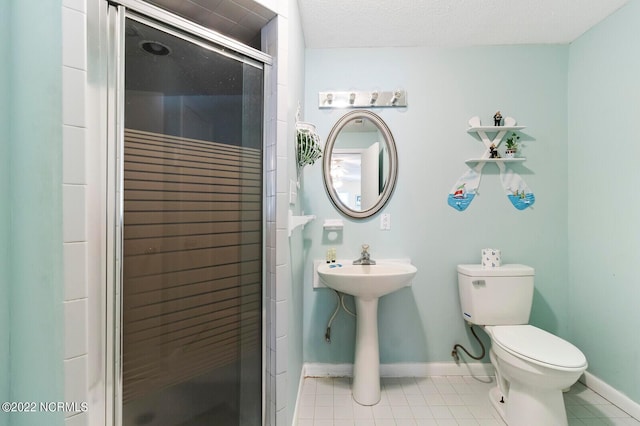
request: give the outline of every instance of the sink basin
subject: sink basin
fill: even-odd
[[[367,299],[377,298],[395,291],[407,285],[416,274],[418,268],[408,263],[381,263],[374,265],[332,264],[321,264],[317,270],[320,277],[327,286],[340,292]]]
[[[379,347],[377,322],[377,310],[379,298],[409,285],[417,272],[417,268],[409,263],[399,263],[386,261],[378,261],[377,265],[356,265],[345,263],[320,264],[317,269],[320,279],[329,287],[337,291],[354,296],[357,316],[355,350],[352,392],[353,399],[358,403],[364,405],[374,405],[380,401]]]

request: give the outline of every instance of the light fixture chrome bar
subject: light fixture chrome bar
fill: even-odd
[[[318,104],[320,108],[369,108],[392,107],[407,107],[407,94],[405,90],[385,91],[375,91],[335,91],[319,92]]]

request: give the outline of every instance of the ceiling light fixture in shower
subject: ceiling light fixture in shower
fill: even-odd
[[[140,43],[140,47],[145,51],[151,54],[159,56],[166,56],[171,53],[171,49],[167,46],[157,41],[153,41],[145,40]]]

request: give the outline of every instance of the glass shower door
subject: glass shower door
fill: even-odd
[[[262,227],[263,65],[140,17],[130,16],[125,19],[124,57],[124,141],[122,149],[122,196],[123,224],[120,321],[122,423],[126,425],[260,425],[262,404]]]

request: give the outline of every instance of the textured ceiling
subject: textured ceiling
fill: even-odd
[[[310,48],[410,46],[454,46],[516,44],[564,44],[572,41],[626,3],[629,0],[298,0],[300,9],[306,46]]]

